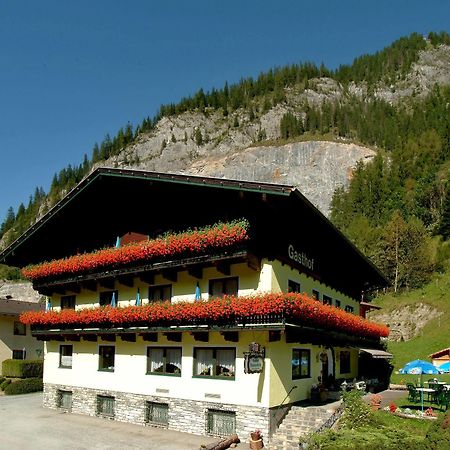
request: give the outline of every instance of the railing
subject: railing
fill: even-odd
[[[277,428],[281,422],[287,414],[288,410],[288,409],[281,411],[282,414],[280,415],[280,409],[289,396],[292,391],[298,387],[295,384],[288,392],[283,400],[279,406],[278,404],[274,417]]]
[[[315,430],[314,431],[315,433],[319,433],[325,430],[325,429],[329,429],[339,420],[342,415],[344,411],[344,407],[342,403],[334,412],[326,421],[326,422],[319,427]]]

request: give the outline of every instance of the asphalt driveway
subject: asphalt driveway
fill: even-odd
[[[42,393],[36,393],[14,396],[0,396],[0,450],[19,450],[86,449],[115,449],[182,450],[199,449],[201,444],[213,442],[214,438],[194,435],[168,430],[122,423],[109,420],[46,409],[42,407]]]

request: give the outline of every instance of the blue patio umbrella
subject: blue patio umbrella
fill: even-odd
[[[111,307],[116,307],[116,299],[115,292],[112,293],[111,301],[110,303]]]
[[[450,361],[446,362],[439,366],[439,369],[445,373],[446,373],[450,372]]]
[[[201,292],[199,284],[199,282],[198,281],[196,286],[195,293],[195,301],[200,301],[202,297],[201,296]]]
[[[136,296],[136,300],[135,304],[136,306],[140,306],[141,304],[140,292],[140,288],[138,286]]]
[[[399,370],[399,373],[404,374],[415,374],[419,375],[426,374],[437,374],[441,373],[440,369],[435,366],[429,362],[422,360],[415,360],[406,364],[403,368]]]
[[[441,370],[429,362],[422,360],[415,360],[406,364],[403,368],[399,370],[399,373],[404,374],[411,374],[420,375],[420,384],[422,387],[422,374],[438,374],[442,373]],[[421,403],[422,413],[424,408],[423,401],[423,391],[419,391],[421,392]]]

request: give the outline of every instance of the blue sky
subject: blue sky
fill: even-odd
[[[162,103],[174,102],[203,88],[208,89],[237,81],[242,77],[254,76],[274,66],[309,61],[335,68],[340,64],[350,63],[358,55],[378,51],[398,38],[414,32],[450,31],[450,1],[382,0],[372,1],[350,0],[333,1],[273,0],[222,1],[204,0],[152,2],[143,0],[128,1],[104,0],[67,2],[49,0],[3,1],[0,5],[0,223],[11,205],[15,210],[22,201],[25,205],[37,185],[47,191],[54,174],[69,164],[80,164],[86,152],[90,157],[93,144],[102,141],[106,133],[115,134],[118,128],[130,122],[135,125],[147,116],[153,116]]]

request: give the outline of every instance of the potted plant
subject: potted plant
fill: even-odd
[[[264,444],[262,439],[262,435],[261,431],[258,429],[250,433],[250,439],[249,446],[250,448],[255,450],[260,449],[264,447]]]

